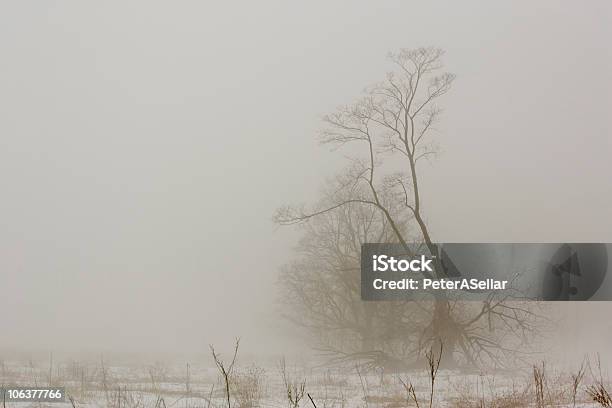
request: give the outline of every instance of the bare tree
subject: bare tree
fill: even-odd
[[[340,211],[363,211],[367,207],[384,220],[385,230],[393,235],[381,237],[398,243],[410,252],[409,242],[422,242],[433,253],[438,253],[423,215],[423,200],[420,187],[420,163],[434,155],[439,150],[432,136],[441,112],[438,102],[450,89],[455,78],[453,74],[443,71],[442,50],[435,48],[420,48],[415,50],[405,49],[389,56],[396,69],[382,81],[365,89],[363,97],[353,104],[341,107],[334,113],[324,117],[325,127],[321,133],[321,142],[335,147],[352,146],[351,153],[361,149],[362,155],[353,155],[348,170],[339,177],[332,190],[313,208],[282,207],[276,212],[275,219],[280,225],[300,224]],[[521,350],[520,345],[527,343],[527,335],[537,329],[541,317],[527,304],[510,302],[508,298],[493,295],[480,304],[458,302],[443,296],[438,296],[427,304],[413,306],[424,307],[429,316],[428,323],[419,329],[421,334],[417,343],[420,350],[425,349],[439,339],[446,344],[443,362],[453,365],[459,355],[465,362],[474,365],[483,360],[502,365],[506,357]],[[439,263],[435,269],[435,277],[445,277],[444,270]],[[356,221],[360,229],[369,224],[366,218]],[[502,339],[513,339],[512,345],[502,343]],[[330,305],[337,310],[339,305]]]
[[[353,203],[323,214],[304,225],[304,235],[298,247],[300,257],[282,269],[280,281],[284,288],[282,300],[285,305],[284,315],[293,322],[308,329],[312,336],[315,348],[329,355],[335,363],[357,359],[374,367],[392,370],[400,370],[404,360],[418,351],[418,334],[414,327],[424,327],[430,318],[421,310],[408,302],[362,302],[360,295],[360,247],[364,242],[396,242],[395,235],[386,219],[374,207]],[[339,181],[335,181],[328,189],[333,192]],[[390,199],[389,208],[394,203]]]

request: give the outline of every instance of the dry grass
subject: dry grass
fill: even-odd
[[[285,358],[282,358],[279,365],[283,381],[284,388],[289,408],[299,408],[300,402],[305,396],[305,392],[306,380],[302,379],[298,380],[290,376],[287,370]]]
[[[588,395],[592,398],[592,400],[596,402],[603,407],[612,407],[612,398],[607,390],[603,384],[597,384],[595,385],[591,385],[587,387],[586,391]]]
[[[608,407],[612,407],[612,397],[609,392],[606,386],[606,382],[604,379],[600,356],[598,354],[595,361],[595,367],[590,366],[591,376],[593,379],[594,384],[587,386],[586,393],[590,396],[591,400],[599,404],[600,406],[608,408]]]
[[[255,408],[260,406],[260,402],[265,396],[265,370],[254,365],[244,370],[238,371],[231,379],[234,399],[238,408]]]
[[[504,372],[483,372],[479,375],[440,370],[441,351],[434,347],[425,354],[426,371],[405,373],[401,378],[394,375],[379,378],[378,373],[358,369],[353,374],[348,368],[316,371],[291,370],[282,362],[280,375],[267,376],[264,370],[256,366],[239,367],[235,357],[237,346],[233,356],[229,353],[227,365],[215,352],[218,361],[225,368],[228,384],[219,365],[216,372],[205,366],[195,366],[186,386],[184,366],[169,366],[167,370],[153,370],[148,366],[129,367],[110,364],[102,358],[85,363],[54,362],[54,382],[66,388],[70,404],[75,408],[93,405],[116,408],[253,408],[273,406],[295,408],[389,408],[437,408],[444,407],[455,408],[596,407],[612,408],[612,390],[600,360],[586,359],[572,371],[558,371],[550,362],[540,362],[528,369],[512,373]],[[47,362],[29,367],[9,362],[0,364],[3,385],[45,384],[49,373]]]

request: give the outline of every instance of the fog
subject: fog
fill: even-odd
[[[235,336],[242,336],[245,350],[268,353],[299,348],[303,342],[279,316],[277,275],[280,266],[289,260],[298,235],[294,229],[275,226],[271,216],[280,205],[315,201],[322,183],[346,164],[343,155],[316,144],[321,116],[356,98],[364,86],[381,79],[391,67],[385,55],[402,47],[437,46],[446,50],[445,67],[458,76],[451,92],[443,99],[444,114],[436,136],[443,152],[421,170],[425,216],[437,241],[480,242],[612,242],[611,137],[612,78],[611,5],[608,1],[476,2],[186,2],[14,2],[0,4],[0,256],[2,328],[1,348],[42,350],[205,351],[209,343],[229,344]],[[579,330],[597,344],[612,337],[611,327],[596,328],[583,318]],[[610,313],[609,303],[599,303],[588,310]]]

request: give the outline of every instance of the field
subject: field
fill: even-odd
[[[170,362],[134,363],[114,361],[110,358],[101,357],[98,361],[5,359],[0,362],[0,380],[3,386],[65,387],[68,397],[64,403],[3,403],[7,407],[47,407],[174,408],[219,408],[228,406],[223,370],[227,372],[231,406],[237,408],[272,407],[362,408],[429,407],[439,407],[462,408],[563,407],[604,407],[612,405],[606,390],[610,390],[605,371],[594,356],[573,372],[565,372],[543,362],[517,371],[478,372],[474,371],[468,373],[438,368],[434,352],[431,359],[423,359],[423,369],[409,372],[384,374],[376,369],[369,370],[355,366],[333,367],[318,366],[314,367],[296,366],[282,360],[275,363],[269,361],[263,366],[241,362],[239,356],[234,365],[219,357],[220,366],[215,366],[213,358],[198,363]],[[434,380],[433,394],[431,384],[432,376]]]

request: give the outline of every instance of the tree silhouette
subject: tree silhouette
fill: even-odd
[[[282,207],[276,212],[275,219],[280,225],[305,224],[307,241],[322,240],[321,235],[332,234],[314,221],[323,218],[327,222],[336,217],[336,237],[346,245],[353,237],[344,237],[352,231],[368,229],[369,219],[366,214],[377,220],[379,239],[361,233],[360,238],[370,242],[398,242],[409,252],[411,242],[423,242],[432,253],[438,253],[423,215],[423,202],[420,189],[420,163],[434,155],[438,150],[432,135],[441,113],[438,100],[449,91],[455,78],[453,74],[443,71],[443,51],[436,48],[403,49],[389,57],[395,68],[384,80],[367,88],[361,98],[354,104],[340,107],[337,111],[324,117],[325,126],[320,135],[322,143],[337,148],[352,145],[351,153],[359,148],[364,153],[351,156],[349,168],[334,181],[322,199],[311,208]],[[509,355],[515,357],[525,350],[524,345],[542,323],[542,316],[535,311],[532,304],[511,301],[507,298],[492,295],[482,302],[461,302],[442,296],[422,302],[412,302],[396,315],[381,316],[376,320],[385,320],[402,332],[407,344],[412,344],[421,352],[440,339],[445,344],[443,364],[453,365],[461,361],[473,365],[483,361],[504,366]],[[320,274],[329,273],[342,274],[342,267],[334,266],[333,272],[316,265],[316,258],[326,251],[321,247],[301,260],[309,259],[310,273],[303,272],[300,276],[303,280],[326,282]],[[319,293],[338,309],[346,306],[346,296],[330,292],[327,286]],[[321,306],[316,300],[303,298],[303,307],[316,315],[315,306]],[[316,319],[309,322],[330,333],[329,328]],[[445,277],[443,269],[438,263],[435,269],[436,277]],[[293,275],[285,271],[285,278],[296,275],[299,266],[293,265]],[[359,317],[367,328],[368,312]],[[339,327],[347,323],[337,318],[335,324]]]

